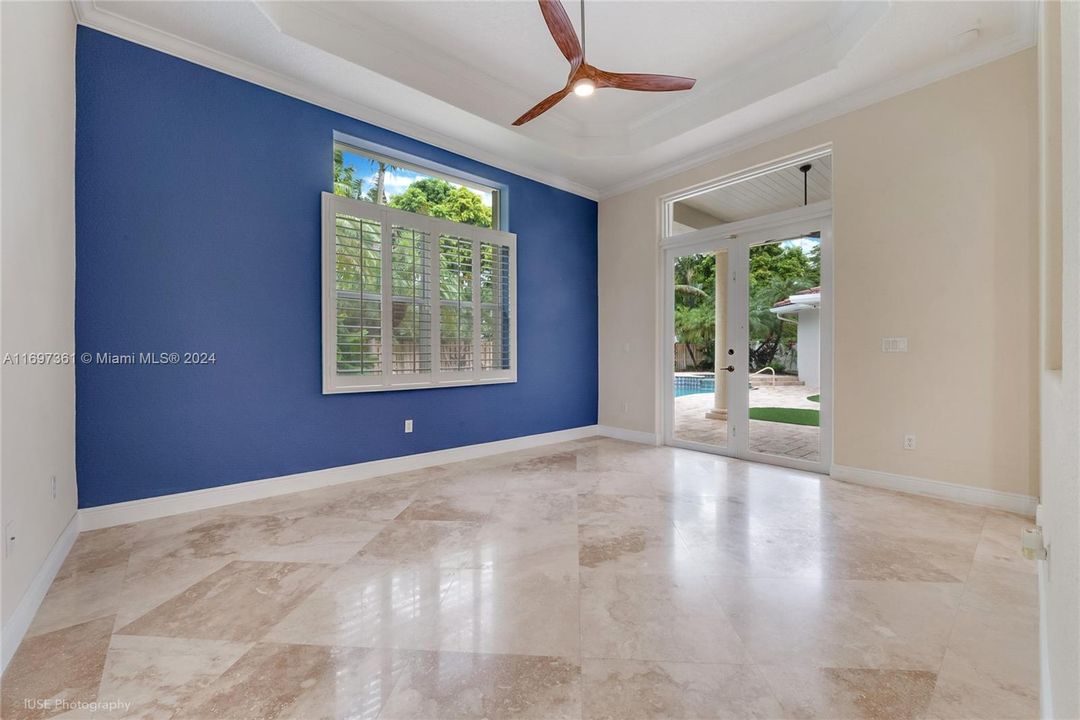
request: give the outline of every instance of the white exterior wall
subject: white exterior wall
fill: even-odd
[[[808,309],[799,312],[798,317],[797,344],[797,359],[798,377],[807,387],[820,388],[820,372],[821,358],[820,335],[820,311],[815,309]]]

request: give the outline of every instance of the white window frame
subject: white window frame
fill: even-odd
[[[380,160],[410,170],[423,176],[442,179],[455,185],[460,185],[474,191],[492,193],[494,203],[492,208],[493,216],[493,228],[505,231],[509,226],[509,189],[507,185],[500,183],[435,162],[431,160],[340,132],[334,131],[334,148],[376,160]]]
[[[324,192],[322,196],[322,349],[324,394],[383,391],[508,383],[517,382],[516,234],[460,223],[405,211],[383,205]],[[336,219],[339,213],[379,223],[381,235],[381,373],[364,375],[337,372],[337,303],[336,280],[337,246]],[[393,304],[391,275],[392,247],[391,227],[401,225],[427,233],[428,248],[430,299],[431,373],[393,374],[392,310]],[[473,369],[464,371],[443,370],[441,366],[441,318],[439,237],[444,234],[472,240]],[[485,242],[509,247],[509,365],[507,369],[481,370],[481,319],[480,244]]]

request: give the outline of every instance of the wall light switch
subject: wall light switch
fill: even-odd
[[[406,419],[404,422],[404,433],[413,433],[413,419]]]
[[[907,337],[882,337],[881,342],[881,350],[885,353],[906,353],[908,350],[908,341]]]

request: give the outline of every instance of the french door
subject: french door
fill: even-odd
[[[665,241],[663,252],[665,332],[663,338],[664,435],[666,444],[818,472],[828,472],[831,460],[833,391],[832,364],[832,236],[830,207],[823,204],[685,234]]]

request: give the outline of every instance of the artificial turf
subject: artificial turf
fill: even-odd
[[[759,407],[751,407],[749,411],[749,419],[808,426],[820,426],[820,413],[817,409],[794,408]]]

